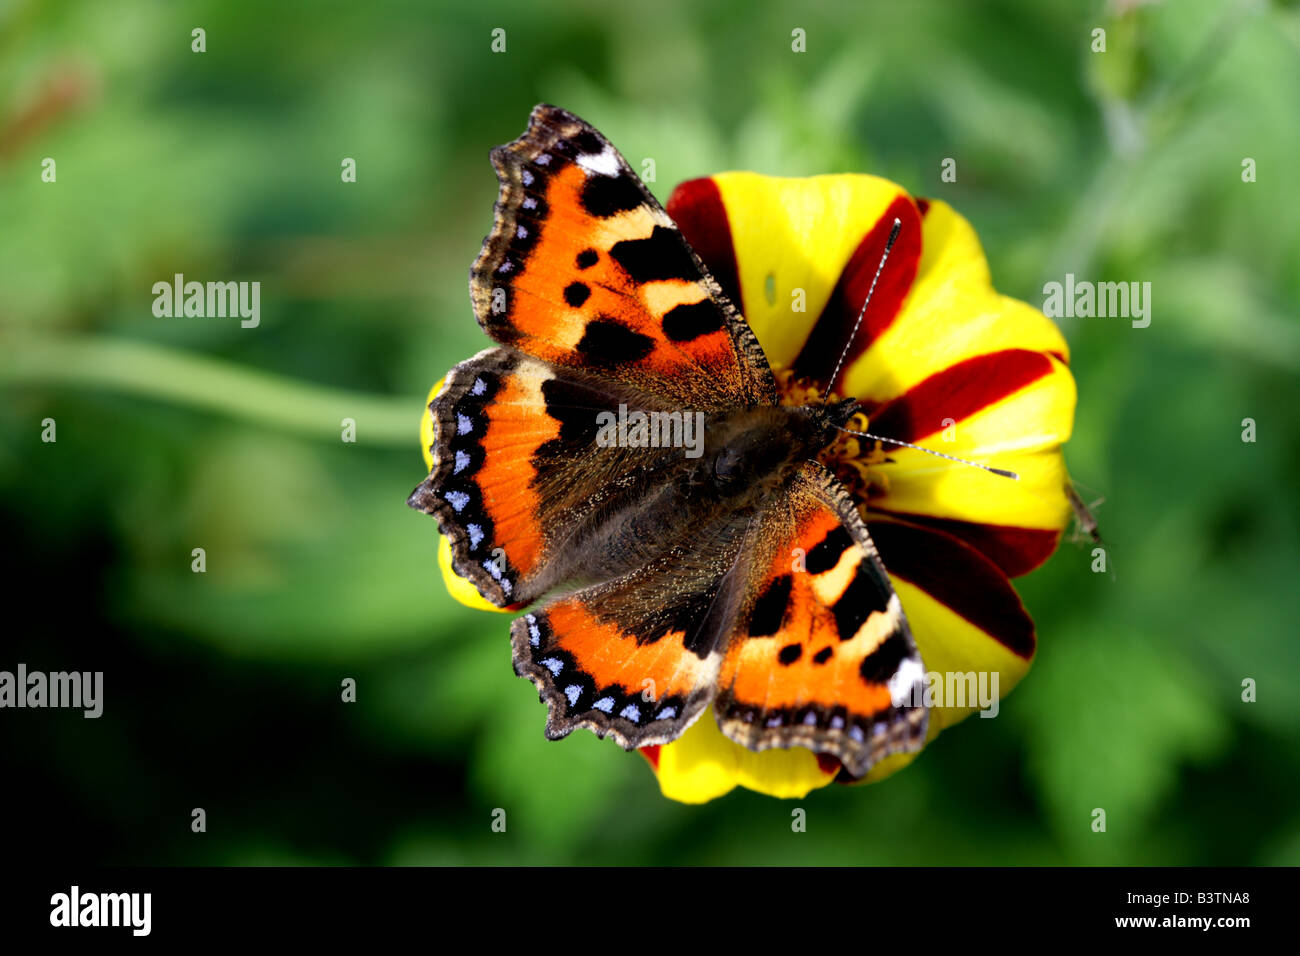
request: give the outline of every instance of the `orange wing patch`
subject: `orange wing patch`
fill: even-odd
[[[544,547],[533,454],[558,438],[562,424],[549,414],[544,392],[555,374],[545,366],[499,349],[489,349],[454,368],[430,407],[434,423],[433,469],[411,496],[410,505],[437,517],[441,529],[451,542],[455,573],[475,583],[482,595],[499,607],[528,599],[520,590],[540,562]]]
[[[893,592],[865,526],[848,497],[820,466],[806,465],[784,503],[774,504],[759,534],[765,559],[756,566],[747,601],[733,630],[720,669],[716,710],[721,728],[732,739],[754,750],[798,746],[836,755],[854,777],[888,754],[919,749],[925,738],[924,671],[897,596]]]
[[[517,141],[492,151],[501,184],[496,222],[471,273],[471,293],[480,324],[498,342],[558,366],[578,369],[677,407],[720,407],[775,402],[775,383],[756,339],[663,210],[608,141],[580,119],[553,107],[539,106],[533,113],[528,131]]]
[[[677,738],[708,704],[717,670],[719,656],[702,649],[688,647],[686,630],[668,630],[649,642],[597,610],[609,594],[600,588],[581,592],[516,619],[511,629],[516,673],[532,679],[548,706],[547,737],[557,740],[579,727],[587,727],[601,736],[611,736],[626,749],[668,742]]]

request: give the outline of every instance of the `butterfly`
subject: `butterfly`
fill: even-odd
[[[453,569],[495,606],[524,611],[510,627],[514,670],[534,683],[547,707],[546,736],[556,740],[583,726],[629,749],[672,742],[710,708],[724,735],[753,750],[799,747],[834,756],[853,778],[889,754],[920,750],[927,732],[923,664],[898,597],[851,495],[818,459],[858,408],[851,399],[794,406],[780,402],[776,378],[751,328],[623,157],[595,128],[562,108],[538,105],[523,136],[490,153],[500,184],[493,228],[470,272],[470,290],[476,319],[496,345],[453,367],[429,407],[434,424],[433,469],[408,498],[410,506],[435,518],[451,546]]]

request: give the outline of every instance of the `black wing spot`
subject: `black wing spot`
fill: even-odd
[[[584,130],[573,137],[573,143],[580,154],[588,155],[601,153],[606,146],[593,130]]]
[[[598,254],[595,249],[588,248],[578,254],[575,261],[577,268],[584,270],[596,264],[598,260]]]
[[[699,279],[699,272],[682,237],[673,229],[662,226],[655,226],[649,238],[622,240],[610,248],[610,255],[628,274],[635,282],[642,282],[675,279],[694,281]]]
[[[699,302],[679,305],[668,311],[663,318],[662,323],[665,335],[672,341],[685,342],[723,328],[724,320],[720,309],[708,298]]]
[[[853,543],[851,533],[841,525],[830,531],[821,542],[810,550],[806,557],[805,566],[807,571],[814,574],[821,574],[835,567],[846,549]]]
[[[607,318],[599,318],[588,323],[581,340],[577,343],[577,351],[598,367],[610,367],[638,361],[648,355],[654,349],[654,340]]]
[[[819,651],[814,655],[813,660],[815,664],[822,665],[828,662],[833,654],[832,648],[828,646]]]
[[[572,307],[576,308],[582,306],[590,296],[590,289],[585,283],[579,282],[574,282],[565,287],[563,295],[566,303]]]
[[[781,664],[788,666],[799,660],[802,655],[803,646],[797,643],[784,646],[779,653],[778,657]]]
[[[655,643],[670,633],[681,634],[682,646],[702,660],[707,657],[711,647],[709,640],[711,633],[705,628],[713,601],[712,591],[704,591],[698,594],[684,596],[678,600],[649,612],[645,618],[629,630],[639,646]]]
[[[877,611],[884,612],[887,606],[887,599],[865,573],[856,573],[833,608],[840,640],[845,641],[852,639],[862,625],[872,613]]]
[[[581,194],[581,204],[588,213],[599,218],[608,218],[637,208],[645,203],[644,196],[636,182],[624,175],[615,176],[591,175],[584,183]]]
[[[895,631],[872,652],[864,658],[860,667],[860,674],[864,681],[876,684],[884,684],[896,673],[902,662],[910,656],[910,649],[901,631]]]
[[[556,455],[571,454],[577,450],[588,447],[594,442],[598,431],[597,416],[590,411],[591,406],[600,402],[592,393],[580,386],[557,378],[544,381],[541,387],[547,415],[561,425],[558,437],[543,444],[539,450],[554,451]]]
[[[791,576],[787,574],[772,581],[756,601],[750,619],[748,634],[752,637],[770,636],[778,632],[783,622],[793,582]]]

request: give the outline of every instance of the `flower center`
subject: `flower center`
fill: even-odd
[[[835,440],[820,452],[817,459],[828,467],[847,488],[865,516],[869,500],[883,495],[887,489],[887,478],[875,467],[885,462],[887,457],[881,443],[840,432]],[[839,394],[832,391],[823,400],[821,386],[809,379],[796,375],[793,370],[774,366],[773,370],[777,383],[781,403],[796,406],[830,404],[841,399]],[[845,426],[857,431],[868,431],[869,421],[866,412],[858,411]]]

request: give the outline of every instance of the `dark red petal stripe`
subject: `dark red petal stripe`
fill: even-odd
[[[1051,373],[1053,367],[1050,359],[1043,353],[1020,349],[1008,349],[966,359],[928,377],[897,398],[883,404],[870,415],[870,428],[875,434],[904,441],[915,442],[943,430],[945,418],[957,423],[979,411],[1009,396],[1035,381]]]
[[[892,324],[915,278],[922,249],[921,217],[916,206],[908,196],[898,196],[870,229],[850,258],[794,364],[795,373],[810,379],[824,387],[848,341],[878,267],[895,218],[901,221],[900,232],[879,280],[862,324],[849,346],[845,368]]]
[[[717,184],[710,178],[699,178],[680,183],[669,198],[666,210],[688,242],[737,308],[744,314],[734,246],[728,217]]]
[[[985,524],[879,509],[884,513],[952,535],[979,551],[993,562],[1009,577],[1019,577],[1037,568],[1053,554],[1062,532],[1056,530]]]
[[[841,763],[839,759],[833,755],[821,752],[816,752],[815,755],[820,770],[824,773],[829,774],[834,773],[838,774],[841,769]]]
[[[660,745],[648,745],[637,749],[649,763],[654,770],[658,770],[660,754]]]
[[[911,583],[989,635],[1015,654],[1026,659],[1032,658],[1036,643],[1033,624],[1007,578],[995,564],[976,550],[948,534],[892,521],[868,521],[868,528],[889,574]]]

